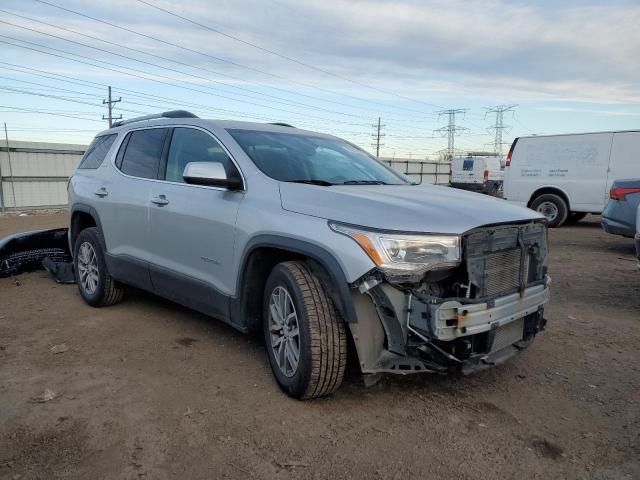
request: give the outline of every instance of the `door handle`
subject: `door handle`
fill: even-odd
[[[106,197],[108,194],[108,192],[105,187],[101,187],[101,188],[94,192],[95,195],[102,198],[102,197]]]
[[[159,195],[159,196],[151,198],[151,202],[159,206],[163,206],[169,204],[169,201],[167,200],[165,195]]]

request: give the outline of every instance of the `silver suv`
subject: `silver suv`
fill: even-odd
[[[288,125],[204,120],[182,110],[120,122],[95,137],[69,184],[70,221],[69,240],[81,297],[93,307],[112,305],[122,299],[125,285],[138,287],[220,319],[244,332],[262,329],[271,366],[279,386],[292,397],[306,399],[331,394],[341,385],[349,349],[369,384],[385,373],[470,373],[499,363],[526,347],[544,327],[543,306],[549,299],[549,279],[546,274],[547,230],[544,218],[535,212],[493,198],[444,187],[421,185],[384,165],[359,148],[336,137],[298,129]]]

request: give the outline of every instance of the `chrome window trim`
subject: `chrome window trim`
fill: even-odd
[[[246,192],[247,188],[247,183],[244,175],[239,165],[223,142],[212,132],[204,128],[194,125],[171,124],[167,125],[148,126],[128,129],[118,133],[122,133],[122,138],[116,140],[118,143],[114,153],[111,157],[110,163],[117,173],[127,178],[152,182],[206,189],[220,191],[229,191],[229,188],[210,186],[189,184],[184,182],[176,182],[159,179],[153,179],[129,175],[121,171],[115,163],[119,151],[127,135],[132,132],[136,131],[163,128],[169,129],[174,128],[189,128],[202,131],[210,136],[216,141],[229,157],[240,174],[242,182],[242,187],[241,192]]]

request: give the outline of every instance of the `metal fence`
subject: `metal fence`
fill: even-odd
[[[426,183],[448,185],[450,178],[450,162],[423,161],[408,159],[402,159],[396,158],[392,159],[386,158],[379,159],[396,170],[401,172],[422,183]]]
[[[0,211],[64,207],[67,203],[67,195],[66,186],[68,179],[84,154],[86,146],[82,145],[17,141],[2,141],[0,148]]]

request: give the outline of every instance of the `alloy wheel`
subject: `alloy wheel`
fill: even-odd
[[[78,273],[80,282],[83,289],[87,294],[91,295],[95,293],[98,285],[99,274],[98,263],[96,253],[92,245],[88,242],[83,242],[80,246],[78,252]]]
[[[287,290],[283,286],[278,286],[272,291],[269,303],[269,329],[272,351],[279,369],[285,376],[292,377],[296,372],[298,367],[300,352],[300,340],[298,318],[296,310],[291,296]]]

